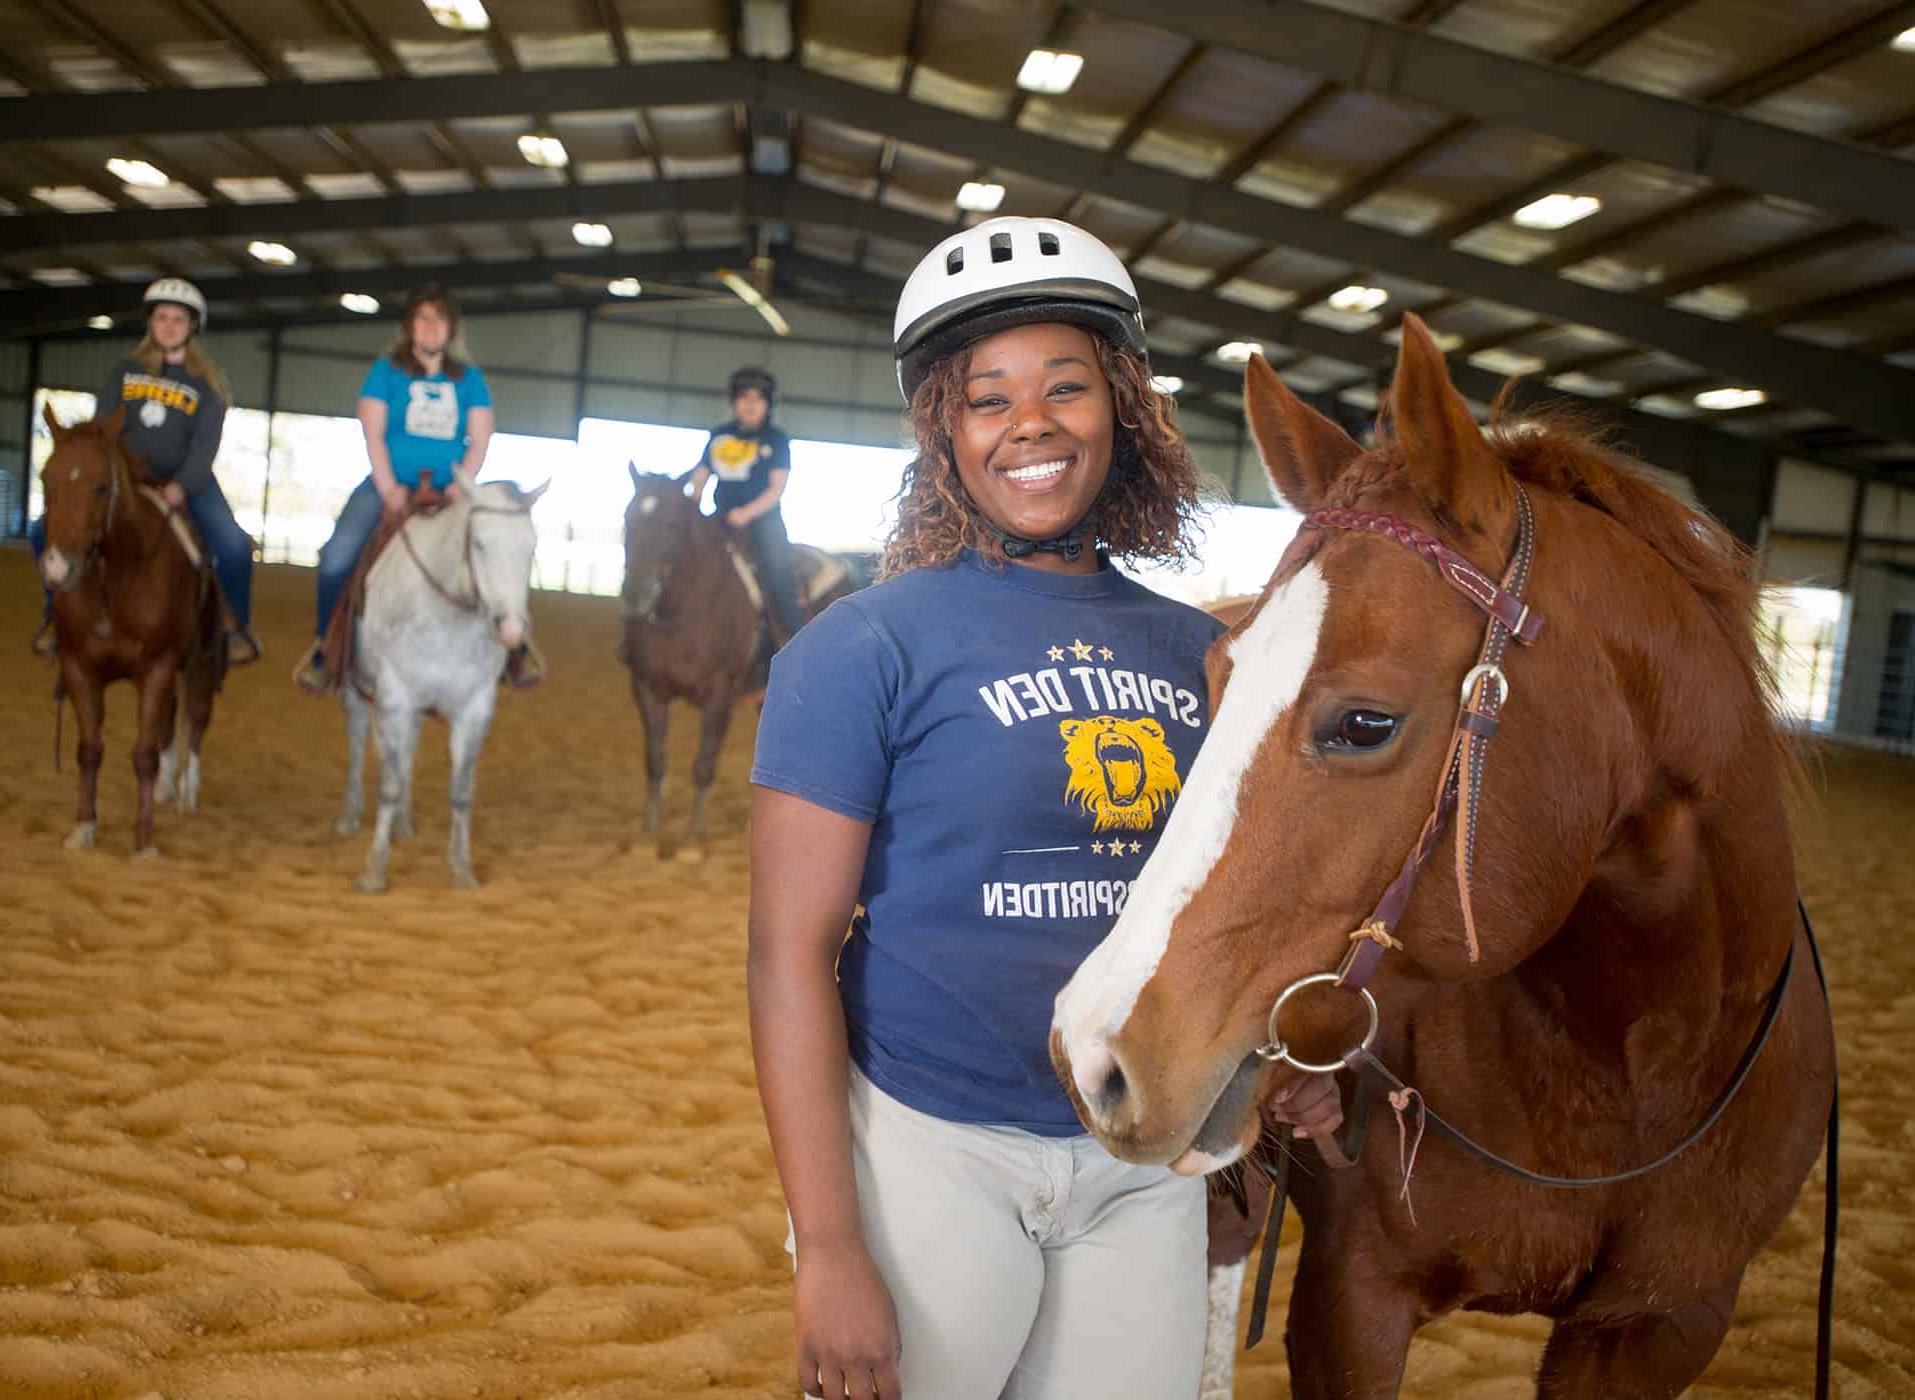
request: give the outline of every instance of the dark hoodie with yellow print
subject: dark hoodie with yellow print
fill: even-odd
[[[718,478],[713,501],[718,515],[749,504],[767,489],[772,470],[790,470],[790,441],[785,432],[767,423],[755,429],[744,429],[734,419],[712,429],[700,462]]]

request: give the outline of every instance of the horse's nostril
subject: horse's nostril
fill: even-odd
[[[1086,1108],[1094,1117],[1108,1119],[1123,1103],[1127,1093],[1127,1080],[1118,1062],[1106,1043],[1099,1041],[1080,1050],[1073,1059],[1073,1078]]]

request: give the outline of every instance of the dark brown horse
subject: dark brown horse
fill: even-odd
[[[1730,538],[1575,428],[1543,420],[1480,431],[1422,323],[1408,317],[1388,411],[1394,439],[1368,452],[1286,390],[1261,360],[1248,367],[1246,410],[1278,494],[1312,517],[1252,612],[1212,649],[1212,730],[1161,842],[1113,931],[1058,998],[1053,1055],[1090,1128],[1119,1157],[1204,1172],[1238,1158],[1256,1137],[1256,1105],[1313,1066],[1373,1072],[1359,1045],[1378,1006],[1368,1053],[1417,1092],[1400,1094],[1404,1158],[1387,1102],[1370,1103],[1372,1148],[1353,1169],[1298,1175],[1292,1184],[1306,1230],[1286,1337],[1297,1396],[1394,1396],[1414,1330],[1455,1308],[1553,1318],[1538,1388],[1547,1397],[1675,1396],[1705,1369],[1729,1325],[1743,1269],[1785,1218],[1818,1153],[1833,1088],[1833,1034],[1798,919],[1786,795],[1790,773],[1751,625],[1756,591],[1746,557]],[[1434,1127],[1412,1158],[1410,1138],[1437,1113],[1522,1168],[1560,1178],[1600,1177],[1649,1163],[1709,1124],[1673,1161],[1627,1182],[1565,1191],[1493,1170]],[[1720,1118],[1707,1116],[1774,1007],[1772,1030]],[[1393,901],[1420,848],[1432,871]]]
[[[625,516],[626,573],[621,596],[623,637],[620,654],[630,670],[631,689],[645,729],[648,789],[642,830],[656,836],[662,809],[670,703],[681,699],[700,709],[701,739],[693,770],[693,799],[686,839],[677,853],[683,861],[703,860],[707,835],[707,804],[717,760],[733,707],[761,672],[761,607],[736,560],[724,525],[702,513],[688,493],[690,476],[643,475],[628,467],[635,491]],[[850,589],[848,578],[804,602],[810,616]]]
[[[78,726],[79,801],[76,824],[65,843],[69,848],[92,847],[97,831],[97,780],[103,755],[104,690],[113,681],[130,680],[139,691],[139,722],[132,760],[141,793],[134,845],[139,856],[157,855],[153,832],[156,791],[176,779],[182,808],[197,806],[200,749],[224,668],[216,592],[172,535],[166,512],[139,489],[132,461],[120,443],[121,413],[66,429],[47,406],[44,414],[55,443],[42,475],[46,507],[47,546],[41,558],[42,579],[51,592],[63,692],[71,699]],[[184,754],[172,748],[181,699],[187,712]]]

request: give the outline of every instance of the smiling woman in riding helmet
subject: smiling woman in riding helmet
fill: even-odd
[[[1131,279],[1111,251],[1084,230],[1052,219],[996,218],[952,236],[922,259],[899,300],[894,350],[918,441],[880,583],[812,620],[776,659],[762,714],[753,780],[750,1000],[760,1090],[792,1221],[800,1388],[813,1395],[945,1400],[1189,1396],[1197,1389],[1205,1322],[1205,1214],[1201,1182],[1112,1158],[1083,1129],[1047,1057],[1053,997],[1108,930],[1163,828],[1208,725],[1203,657],[1220,624],[1117,573],[1109,558],[1187,558],[1200,484],[1167,398],[1150,388],[1141,311]]]

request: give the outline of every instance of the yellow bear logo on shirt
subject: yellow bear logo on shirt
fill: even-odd
[[[1164,728],[1154,720],[1099,716],[1087,720],[1065,719],[1058,726],[1065,741],[1064,759],[1071,773],[1064,797],[1094,817],[1094,831],[1151,830],[1157,817],[1182,790],[1175,758],[1166,741]]]
[[[711,465],[721,480],[738,481],[748,478],[751,469],[763,451],[763,444],[757,440],[722,433],[712,440],[709,454]]]

